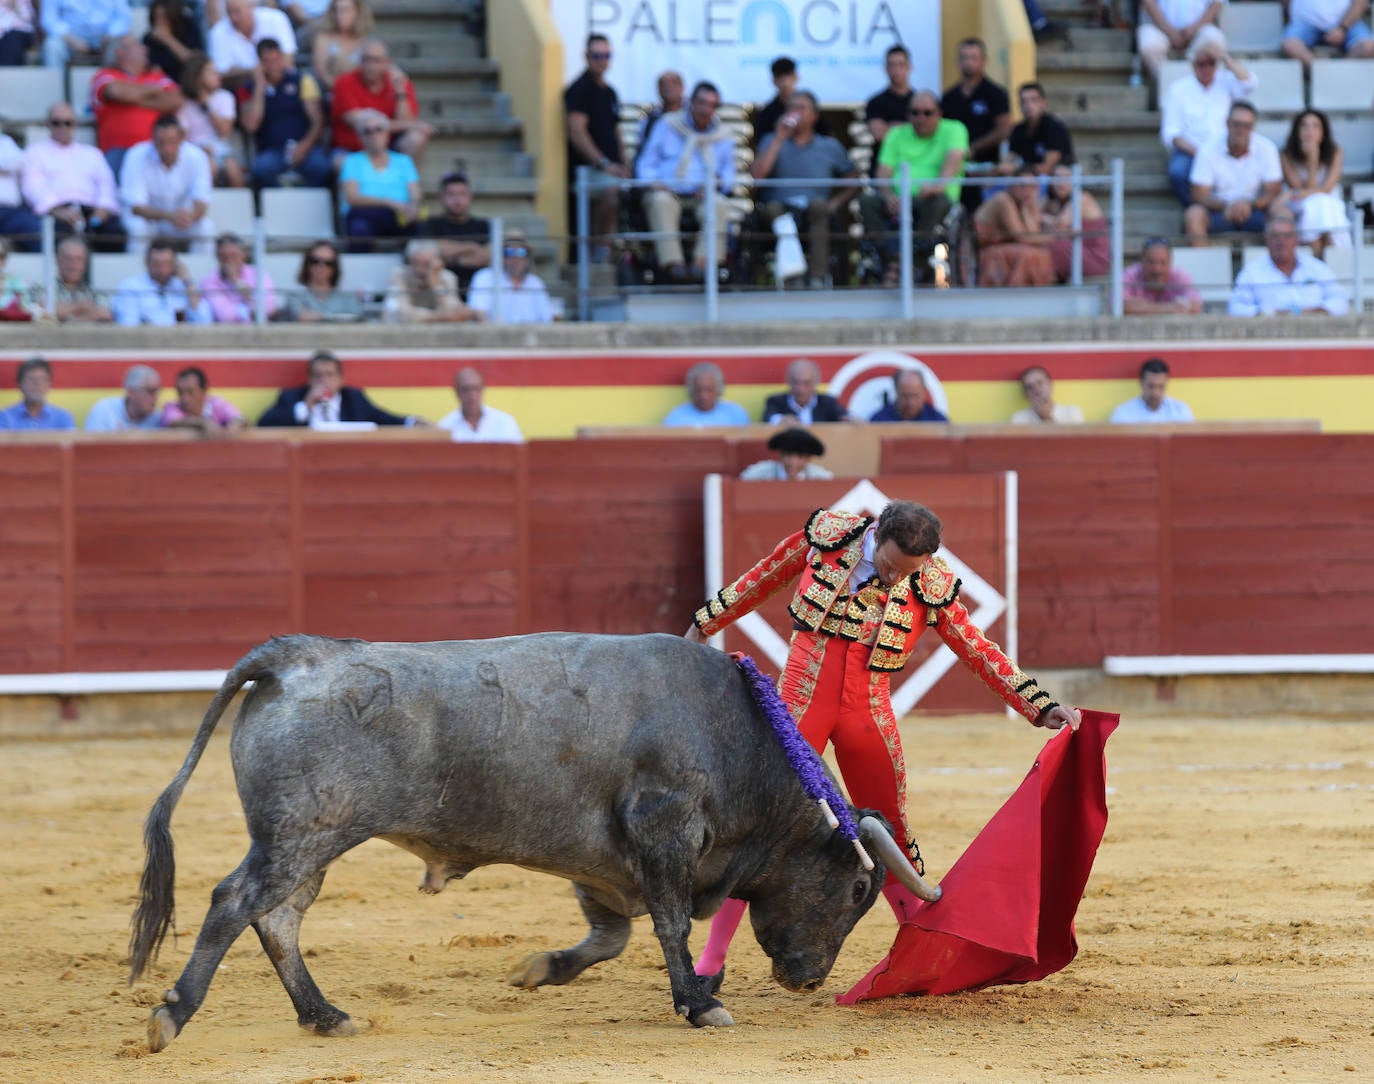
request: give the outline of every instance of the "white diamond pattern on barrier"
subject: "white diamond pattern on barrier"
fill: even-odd
[[[937,551],[962,581],[960,599],[969,610],[973,624],[984,630],[1006,612],[1007,599],[946,546]],[[895,714],[898,718],[910,712],[919,701],[958,660],[952,650],[943,644],[922,663],[892,692],[891,699]],[[752,612],[736,622],[736,626],[779,670],[785,666],[788,644],[761,616]],[[835,510],[875,516],[892,500],[868,479],[858,483],[830,507]]]

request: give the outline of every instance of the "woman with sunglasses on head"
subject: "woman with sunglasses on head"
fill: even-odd
[[[363,149],[346,155],[339,177],[339,189],[347,234],[350,238],[411,237],[422,198],[418,172],[412,158],[388,147],[391,134],[388,118],[377,109],[359,110],[354,126],[363,142]]]
[[[286,319],[298,322],[355,322],[363,319],[363,307],[360,298],[354,293],[339,289],[341,270],[339,250],[330,241],[319,241],[312,245],[304,255],[297,281],[302,289],[293,292],[286,311]]]

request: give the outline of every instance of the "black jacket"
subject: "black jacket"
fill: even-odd
[[[340,422],[372,422],[378,425],[404,425],[408,419],[383,410],[372,403],[361,389],[345,386],[340,391]],[[282,391],[276,401],[258,420],[258,426],[297,426],[305,424],[297,420],[295,413],[296,404],[303,402],[309,391],[309,384]]]

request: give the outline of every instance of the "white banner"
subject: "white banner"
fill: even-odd
[[[774,96],[769,67],[778,56],[789,56],[797,62],[801,87],[813,91],[823,104],[861,104],[887,85],[883,58],[890,45],[903,44],[912,55],[912,86],[940,91],[941,0],[551,0],[552,11],[564,42],[566,85],[585,69],[585,40],[590,33],[604,34],[612,44],[613,58],[608,78],[624,103],[647,103],[657,100],[656,79],[663,70],[679,70],[688,88],[702,79],[717,84],[724,102],[766,102]]]

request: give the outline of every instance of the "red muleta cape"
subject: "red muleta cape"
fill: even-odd
[[[1107,823],[1104,747],[1120,716],[1084,710],[1079,731],[1061,730],[1047,742],[1023,782],[940,881],[944,897],[934,905],[910,897],[910,919],[901,924],[889,955],[836,1002],[842,1004],[895,995],[934,995],[1037,980],[1064,968],[1078,953],[1073,921]]]

